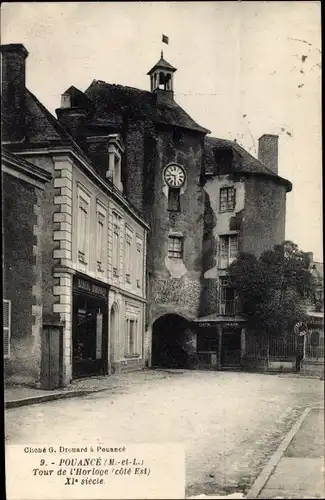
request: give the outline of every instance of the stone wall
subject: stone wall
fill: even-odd
[[[149,310],[148,321],[151,325],[161,315],[167,313],[176,313],[188,318],[194,318],[198,313],[201,289],[201,258],[203,231],[204,197],[201,185],[202,151],[202,136],[198,134],[187,131],[178,134],[176,140],[172,129],[162,128],[157,131],[156,144],[154,159],[151,163],[151,169],[155,169],[152,187],[154,202],[149,209],[151,229],[148,244],[148,268],[151,273],[151,294],[149,294]],[[168,212],[168,188],[164,180],[164,168],[170,163],[176,163],[184,167],[187,178],[180,195],[180,212]],[[182,235],[184,244],[183,249],[183,258],[172,261],[168,256],[168,238],[171,233]]]
[[[269,178],[265,178],[257,176],[251,176],[246,178],[245,183],[245,206],[242,215],[239,244],[240,250],[244,252],[252,253],[258,256],[264,251],[273,247],[274,245],[283,243],[285,236],[286,193],[285,186]]]
[[[41,289],[41,252],[39,236],[42,230],[42,218],[40,212],[40,203],[42,191],[34,186],[22,180],[3,173],[3,219],[4,227],[3,234],[4,288],[3,298],[11,301],[11,346],[9,359],[5,359],[4,372],[6,382],[37,385],[40,374],[40,343],[42,304]]]

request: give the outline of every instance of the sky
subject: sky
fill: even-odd
[[[320,2],[309,1],[173,2],[147,2],[1,3],[1,43],[23,43],[28,51],[26,85],[53,114],[60,105],[60,96],[71,84],[84,91],[94,79],[149,90],[149,78],[146,74],[160,57],[160,50],[164,49],[164,58],[177,68],[174,84],[176,101],[201,125],[209,129],[213,136],[235,140],[256,157],[258,138],[265,133],[279,134],[279,174],[293,182],[293,191],[287,195],[286,238],[295,242],[302,250],[314,252],[314,260],[323,261],[322,238],[322,187],[321,114],[321,11]],[[161,43],[163,32],[169,37],[169,45]]]

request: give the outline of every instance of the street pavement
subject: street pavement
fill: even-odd
[[[267,499],[272,498],[306,498],[310,499],[315,498],[324,498],[324,408],[318,409],[314,408],[309,410],[297,431],[288,445],[272,473],[257,498]]]
[[[63,443],[78,445],[121,443],[180,443],[184,445],[186,456],[186,496],[209,495],[222,495],[247,492],[296,420],[302,415],[306,407],[323,407],[323,384],[320,380],[274,375],[241,373],[237,372],[177,371],[158,376],[151,371],[144,376],[136,373],[129,375],[128,382],[117,387],[78,398],[60,400],[5,410],[5,439],[8,444],[42,445]]]

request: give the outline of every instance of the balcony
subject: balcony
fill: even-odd
[[[234,300],[228,300],[230,301],[222,302],[219,305],[219,314],[225,316],[235,316],[237,312],[236,301]]]

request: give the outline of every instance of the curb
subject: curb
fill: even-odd
[[[70,391],[59,393],[46,394],[42,395],[29,397],[17,400],[5,401],[4,407],[7,409],[15,408],[28,405],[32,405],[42,403],[53,401],[61,399],[66,399],[75,397],[79,397],[111,389],[117,389],[117,385],[113,387],[109,387],[97,389],[89,389],[74,391]]]
[[[5,409],[17,408],[22,406],[31,405],[53,401],[61,399],[64,399],[76,397],[80,397],[94,393],[100,392],[108,390],[119,389],[120,385],[113,385],[102,388],[94,389],[88,389],[70,390],[63,392],[53,393],[47,394],[43,394],[15,400],[11,400],[5,401],[4,406]],[[176,373],[168,372],[171,374],[175,374]]]
[[[264,468],[257,478],[252,486],[245,496],[245,499],[256,499],[264,487],[271,475],[277,465],[288,447],[290,443],[298,431],[304,421],[311,410],[309,406],[299,418],[295,423],[287,434],[271,457],[269,461]]]

